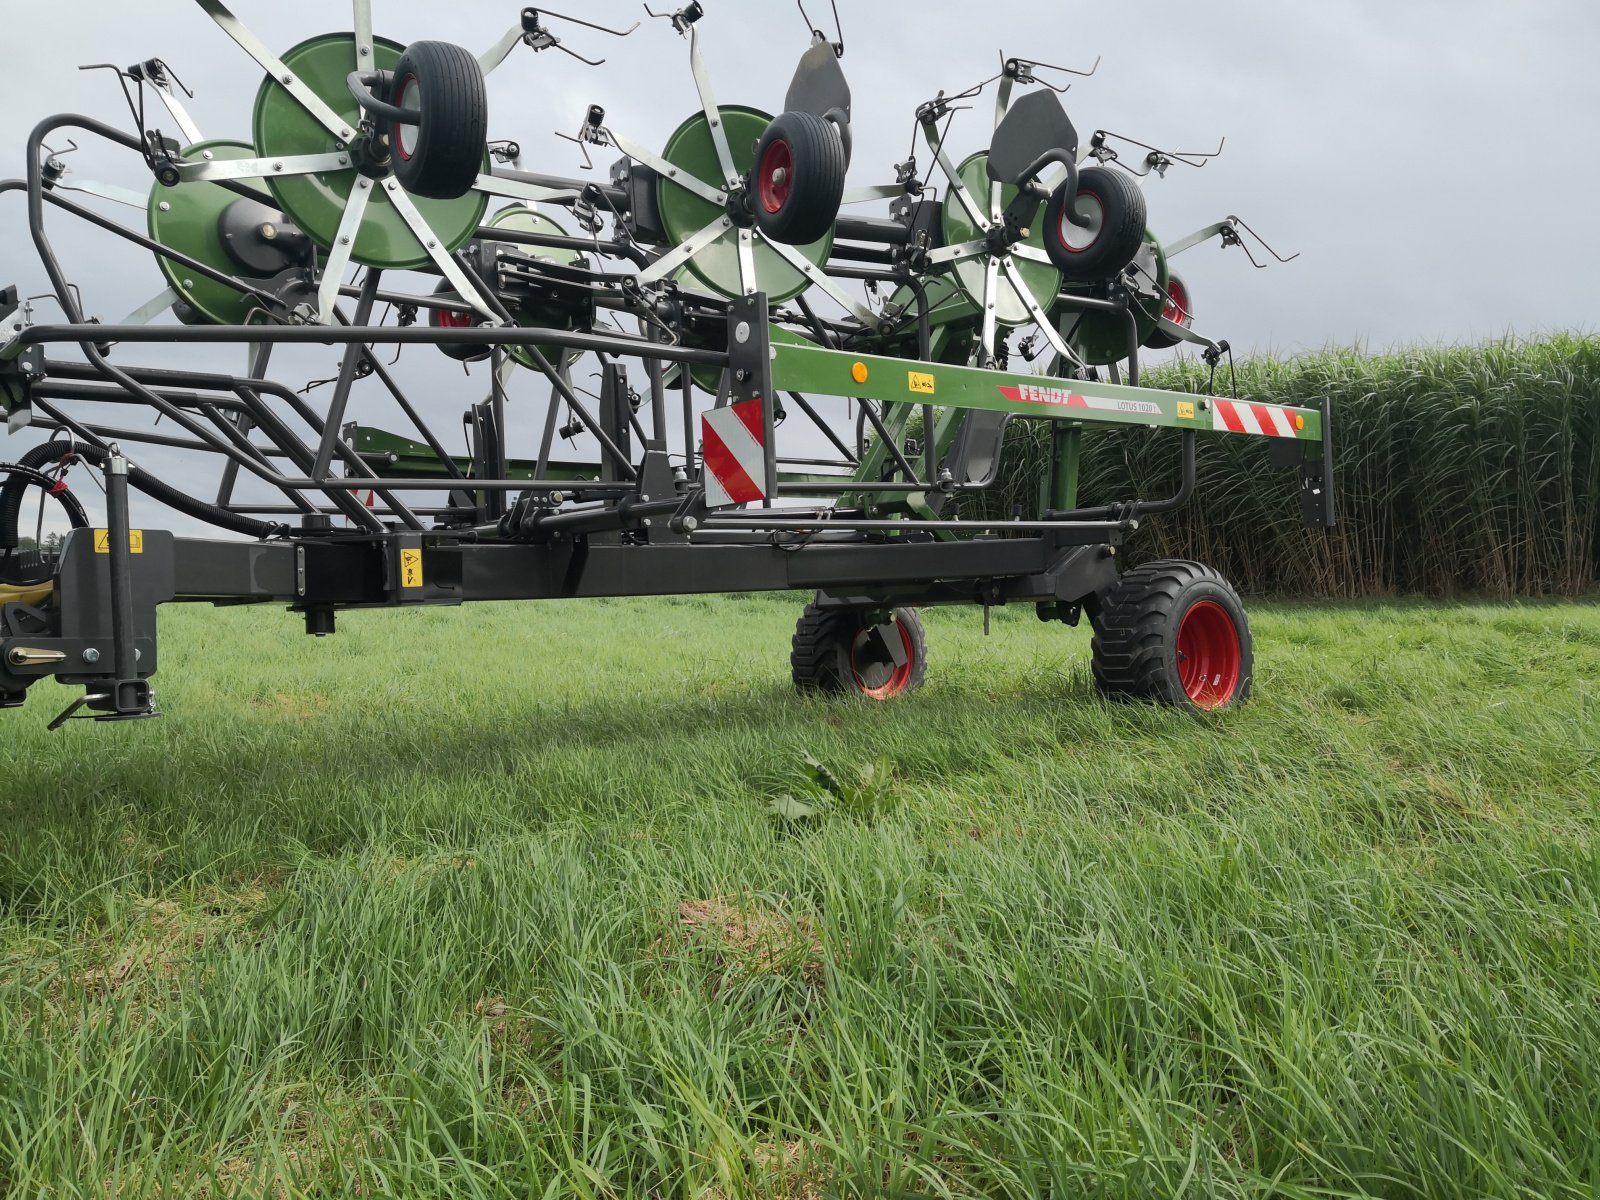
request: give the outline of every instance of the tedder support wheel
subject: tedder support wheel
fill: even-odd
[[[888,624],[868,625],[868,610],[850,607],[825,607],[817,602],[807,605],[793,636],[791,660],[794,683],[801,692],[854,693],[882,702],[921,687],[926,674],[927,648],[925,630],[915,608],[896,608]]]
[[[1104,167],[1086,167],[1080,173],[1073,211],[1090,222],[1086,228],[1065,219],[1065,181],[1052,195],[1047,205],[1045,221],[1045,245],[1052,262],[1070,281],[1099,282],[1113,278],[1127,266],[1142,247],[1147,223],[1147,198],[1127,173]]]
[[[1162,317],[1185,329],[1192,329],[1194,320],[1192,303],[1187,286],[1181,278],[1174,274],[1169,277],[1166,290],[1167,302],[1163,309]],[[1157,350],[1166,349],[1179,345],[1182,340],[1157,327],[1144,338],[1142,344],[1145,348]]]
[[[1248,698],[1253,674],[1253,647],[1246,614],[1237,593],[1222,575],[1201,563],[1163,559],[1124,573],[1117,585],[1104,595],[1093,641],[1092,669],[1098,689],[1107,696],[1142,700],[1212,712],[1241,704]]]
[[[488,106],[485,83],[477,59],[463,47],[440,41],[418,41],[407,46],[393,73],[392,103],[398,108],[418,112],[418,124],[392,123],[390,131],[393,173],[403,188],[414,195],[437,199],[455,199],[472,190],[482,166],[487,136]]]
[[[756,146],[750,199],[756,223],[765,235],[787,245],[805,245],[824,237],[836,221],[842,201],[848,160],[838,128],[824,118],[808,112],[793,111],[782,113],[769,124]]]

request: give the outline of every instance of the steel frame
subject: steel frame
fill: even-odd
[[[145,155],[147,143],[92,118],[67,114],[44,121],[29,136],[27,179],[0,182],[0,192],[26,191],[30,235],[67,321],[35,325],[11,288],[0,294],[0,402],[12,427],[29,424],[61,435],[105,472],[108,527],[67,536],[48,607],[0,594],[0,706],[18,705],[30,684],[46,676],[84,687],[86,715],[116,720],[152,715],[156,608],[167,602],[284,603],[318,636],[333,632],[339,610],[521,599],[804,589],[849,606],[1034,603],[1042,617],[1075,623],[1117,579],[1115,549],[1149,514],[1178,508],[1194,493],[1196,434],[1228,431],[1209,398],[1138,388],[1137,330],[1130,321],[1129,385],[997,370],[992,313],[980,314],[980,367],[941,362],[920,271],[983,252],[985,242],[930,251],[915,235],[916,194],[901,196],[904,220],[840,219],[834,257],[820,269],[777,242],[765,243],[837,299],[836,279],[867,279],[907,287],[915,302],[911,331],[851,300],[852,323],[822,322],[803,300],[776,312],[757,288],[747,232],[721,220],[681,247],[649,249],[626,223],[666,162],[603,128],[601,140],[627,153],[608,186],[506,170],[479,179],[484,191],[571,207],[603,205],[619,216],[611,241],[483,228],[461,253],[431,252],[432,266],[464,299],[383,290],[373,269],[359,288],[343,284],[342,263],[322,274],[314,313],[297,318],[263,282],[219,271],[64,197],[41,152],[47,137],[69,127]],[[263,324],[172,327],[146,324],[160,297],[122,325],[88,322],[45,232],[47,204],[260,301]],[[1080,506],[1075,468],[1084,429],[1129,424],[1181,431],[1182,481],[1168,500]],[[491,394],[469,410],[472,455],[458,462],[385,366],[378,349],[419,344],[482,346],[491,353]],[[757,508],[711,508],[698,458],[692,367],[721,374],[717,405],[760,404],[765,498]],[[188,515],[253,535],[253,542],[195,539],[131,527],[127,489],[151,484],[124,451],[141,443],[219,455],[226,473],[215,502],[179,496]],[[954,498],[992,486],[1003,427],[1013,418],[1049,422],[1054,466],[1039,519],[984,522],[944,514]],[[1331,524],[1331,418],[1325,407],[1287,409],[1308,523]],[[234,343],[250,348],[253,366],[245,376],[118,366],[109,357],[114,344]],[[518,461],[507,446],[503,372],[517,351],[552,387],[538,456]],[[272,347],[308,343],[347,348],[325,410],[264,374]],[[740,239],[741,297],[725,301],[684,292],[668,281],[689,256],[732,233]],[[541,288],[577,311],[630,313],[642,335],[519,325],[507,305]],[[170,185],[202,179],[257,199],[251,178],[342,165],[311,155],[304,161],[176,162]],[[345,422],[353,381],[373,373],[412,421],[419,441]],[[778,427],[785,398],[827,438],[838,458],[783,456]],[[921,121],[931,151],[981,231],[1000,221],[998,184],[984,205],[963,186],[931,118]],[[373,325],[379,300],[421,311],[476,312],[482,321],[471,328]],[[728,189],[739,187],[692,27],[690,64]],[[601,447],[597,464],[551,457],[560,412]],[[178,433],[111,426],[83,409],[130,404],[160,414]],[[597,408],[584,403],[564,367],[571,352],[597,354],[604,375]],[[861,405],[854,448],[830,428],[813,401],[826,395]],[[197,1],[258,63],[282,67],[216,0]],[[549,266],[525,249],[580,250],[624,267]],[[1038,309],[1009,256],[995,256],[985,272],[985,301],[1005,278]],[[668,369],[676,369],[685,462],[671,463]],[[279,491],[283,504],[243,504],[232,496],[241,473]],[[333,132],[349,138],[347,123],[290,81],[289,90]],[[1032,314],[1061,362],[1072,364],[1071,349],[1041,309]],[[385,187],[415,230],[420,219],[390,180]],[[1059,304],[1116,310],[1111,302],[1062,294]],[[774,321],[807,335],[804,345],[773,337]],[[810,511],[773,505],[800,496],[823,502]],[[498,63],[516,42],[511,34],[485,56]],[[1010,76],[997,101],[997,125],[1009,107]],[[56,347],[77,347],[83,362],[50,356]],[[371,48],[370,14],[356,42]],[[1174,324],[1167,332],[1216,347]],[[646,387],[636,405],[628,370]]]

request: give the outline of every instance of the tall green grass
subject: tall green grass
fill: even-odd
[[[0,728],[0,1196],[134,1200],[389,1197],[795,1200],[829,1197],[1584,1199],[1600,1184],[1600,607],[1260,606],[1254,703],[1214,720],[1094,698],[1085,634],[1002,609],[989,640],[971,612],[931,612],[929,686],[897,704],[834,703],[793,694],[786,645],[801,600],[762,596],[349,614],[337,638],[314,642],[283,612],[165,611],[160,722],[44,730],[65,691],[44,689]],[[815,779],[808,758],[870,788],[804,818],[775,803]]]
[[[1186,557],[1209,562],[1250,592],[1338,598],[1394,594],[1524,596],[1581,594],[1600,581],[1600,338],[1566,335],[1535,341],[1508,340],[1479,347],[1426,348],[1378,356],[1347,348],[1286,359],[1260,358],[1237,364],[1238,396],[1265,402],[1308,405],[1325,396],[1333,401],[1340,528],[1328,535],[1301,528],[1296,473],[1272,471],[1262,439],[1221,436],[1200,439],[1198,500],[1180,514],[1150,521],[1131,549],[1136,557]],[[1179,476],[1177,438],[1141,429],[1087,434],[1082,493],[1087,503],[1171,494]],[[993,515],[1035,510],[1046,444],[1040,425],[1016,423],[1002,487],[984,506]],[[1147,374],[1148,386],[1204,392],[1212,372],[1199,362],[1183,361]],[[1216,375],[1219,393],[1230,385],[1226,363]]]

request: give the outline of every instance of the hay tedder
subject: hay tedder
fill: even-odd
[[[578,155],[616,161],[585,179],[523,169],[517,144],[493,139],[485,80],[523,47],[584,58],[566,41],[633,34],[531,7],[482,55],[444,41],[400,43],[376,35],[369,0],[355,0],[353,26],[274,53],[219,0],[191,0],[262,73],[248,136],[201,133],[174,70],[159,58],[115,68],[134,119],[129,129],[78,114],[47,118],[28,139],[25,177],[0,184],[26,198],[28,230],[50,287],[44,298],[0,292],[0,401],[11,429],[47,435],[0,467],[0,707],[16,707],[43,676],[84,690],[56,721],[153,716],[157,608],[172,601],[286,604],[314,635],[332,634],[340,610],[519,599],[801,589],[814,593],[792,640],[792,670],[800,689],[891,698],[923,681],[927,649],[918,606],[1029,604],[1043,620],[1093,624],[1093,675],[1104,694],[1214,710],[1246,699],[1253,654],[1245,612],[1227,580],[1201,564],[1163,560],[1121,572],[1116,551],[1147,517],[1191,502],[1198,435],[1269,438],[1275,465],[1298,469],[1305,522],[1330,525],[1332,445],[1327,407],[1292,408],[1139,387],[1141,350],[1191,344],[1215,369],[1228,347],[1199,333],[1174,259],[1203,241],[1266,247],[1234,216],[1167,244],[1148,231],[1145,184],[1212,157],[1154,148],[1103,130],[1083,138],[1061,102],[1070,70],[1007,57],[991,80],[915,108],[916,151],[870,187],[846,187],[854,140],[843,41],[812,26],[779,115],[716,100],[699,45],[703,5],[648,15],[646,36],[682,39],[699,105],[659,150],[638,144],[596,104],[571,139]],[[46,229],[65,215],[117,235],[164,276],[165,290],[124,320],[87,313],[94,280],[69,280]],[[1173,494],[1157,499],[1078,496],[1080,444],[1095,425],[1173,430]],[[482,367],[457,454],[425,418],[445,397],[407,395],[397,362],[415,344]],[[1036,511],[972,516],[997,480],[1011,422],[1043,422],[1049,454]],[[70,137],[141,158],[153,180],[147,194],[86,180],[50,147]],[[300,344],[338,347],[339,370],[319,394],[268,373]],[[220,532],[209,538],[133,526],[129,488]],[[953,155],[951,117],[990,92],[995,108],[981,151]],[[241,374],[192,369],[205,343],[237,346]],[[412,426],[396,433],[357,420],[372,394]],[[177,453],[213,455],[218,472],[156,472]],[[104,491],[104,523],[95,528],[79,497]],[[149,342],[185,365],[135,365]],[[28,546],[47,514],[64,539]],[[525,447],[510,435],[519,404],[530,416]],[[121,203],[144,210],[142,224],[106,215]],[[60,324],[34,320],[43,303],[64,310]]]

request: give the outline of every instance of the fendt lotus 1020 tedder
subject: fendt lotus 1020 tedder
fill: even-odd
[[[1174,258],[1208,239],[1246,248],[1253,232],[1235,216],[1166,244],[1148,230],[1145,183],[1212,156],[1157,149],[1102,130],[1083,140],[1061,101],[1068,69],[1007,57],[992,80],[915,108],[920,149],[880,185],[846,188],[854,138],[842,33],[831,39],[800,9],[808,40],[779,115],[716,101],[699,46],[702,4],[649,15],[664,36],[684,39],[699,104],[658,152],[636,142],[594,104],[574,138],[579,152],[619,155],[603,181],[524,171],[516,143],[492,139],[485,78],[522,46],[584,58],[562,40],[633,34],[531,7],[482,55],[441,40],[403,44],[375,35],[370,0],[354,0],[352,26],[274,53],[218,0],[191,0],[262,72],[248,137],[202,134],[173,69],[159,57],[117,69],[134,127],[66,114],[39,123],[26,146],[26,176],[0,185],[26,196],[28,230],[64,323],[40,323],[14,286],[0,297],[0,396],[10,428],[49,436],[0,468],[0,704],[15,708],[44,676],[84,690],[56,721],[153,716],[157,608],[173,601],[284,604],[325,636],[341,610],[517,599],[802,589],[816,593],[792,639],[792,673],[799,688],[890,699],[924,680],[927,650],[918,606],[1030,604],[1044,620],[1093,624],[1093,676],[1103,692],[1210,711],[1244,701],[1253,675],[1247,616],[1228,581],[1200,563],[1163,561],[1121,573],[1116,550],[1150,514],[1181,511],[1194,493],[1196,438],[1211,434],[1271,439],[1275,465],[1298,469],[1305,522],[1332,524],[1330,413],[1139,387],[1140,349],[1192,344],[1215,366],[1227,345],[1199,334]],[[125,321],[100,321],[53,251],[45,218],[60,210],[152,255],[167,287]],[[1081,439],[1095,425],[1174,430],[1174,494],[1157,500],[1078,497]],[[392,358],[415,343],[486,368],[486,396],[465,407],[466,453],[454,454],[406,390]],[[963,503],[996,484],[1010,423],[1044,422],[1050,456],[1037,514],[998,521]],[[49,145],[86,137],[142,159],[153,179],[147,195],[81,178]],[[268,374],[275,349],[306,343],[340,347],[340,368],[321,397]],[[515,458],[507,418],[518,370],[549,386],[540,436]],[[142,342],[194,359],[200,342],[236,344],[243,375],[126,362]],[[947,148],[952,116],[989,89],[996,102],[987,148],[956,161]],[[201,539],[132,525],[129,488],[229,535]],[[216,456],[221,487],[138,465],[135,445]],[[355,421],[354,387],[366,379],[415,426],[398,434]],[[71,528],[58,547],[23,549],[24,504]],[[71,485],[91,477],[104,493],[104,526],[95,529]],[[117,203],[145,210],[143,230],[105,215]],[[556,437],[592,449],[590,462],[555,456]],[[600,381],[592,393],[574,383],[579,362]],[[850,215],[877,201],[887,216]]]

